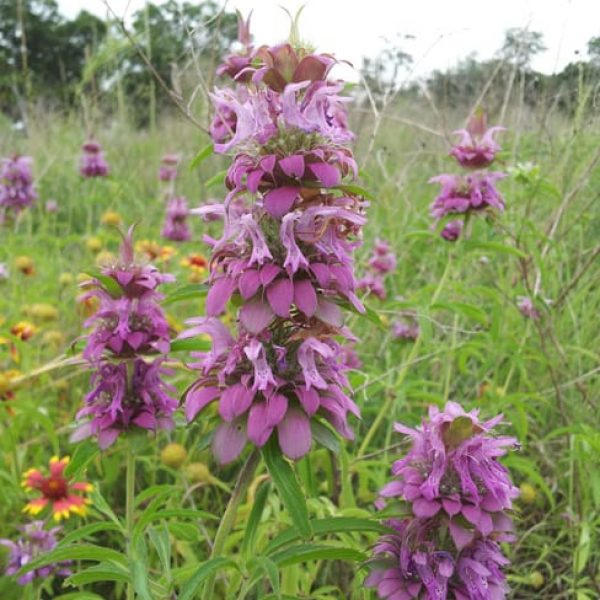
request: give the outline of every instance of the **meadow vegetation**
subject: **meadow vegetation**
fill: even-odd
[[[209,449],[217,411],[204,412],[190,425],[178,410],[173,431],[130,436],[136,463],[134,530],[122,532],[126,516],[125,442],[120,441],[101,453],[94,440],[70,443],[75,415],[89,389],[90,370],[81,357],[87,334],[83,324],[94,308],[81,300],[80,283],[118,255],[122,230],[134,223],[138,254],[177,279],[160,287],[173,337],[185,328],[184,320],[204,314],[208,249],[201,237],[219,237],[222,225],[191,216],[192,240],[177,243],[160,238],[165,209],[165,187],[156,176],[162,155],[170,152],[182,156],[175,189],[193,208],[223,199],[226,157],[201,151],[211,140],[176,109],[165,108],[140,128],[138,115],[148,107],[133,98],[106,115],[88,102],[65,113],[29,103],[25,130],[15,128],[10,117],[0,121],[0,156],[31,155],[39,198],[34,206],[0,228],[0,264],[7,265],[6,277],[0,272],[0,538],[14,538],[25,521],[22,474],[48,464],[51,457],[71,455],[70,474],[94,485],[87,517],[63,521],[63,560],[72,560],[70,578],[44,578],[40,585],[21,588],[12,577],[0,577],[0,598],[123,599],[131,579],[139,598],[199,598],[201,586],[217,574],[213,598],[376,598],[375,591],[364,588],[365,562],[380,533],[374,502],[389,478],[391,463],[408,451],[406,437],[394,431],[396,421],[414,427],[427,415],[427,406],[455,401],[487,418],[504,413],[501,434],[517,437],[520,447],[501,459],[521,493],[514,503],[516,542],[502,546],[511,563],[506,569],[511,598],[592,600],[600,596],[600,349],[598,345],[600,222],[600,110],[597,79],[580,76],[569,90],[569,107],[542,96],[534,105],[525,101],[518,62],[510,90],[484,81],[459,106],[426,88],[400,93],[388,87],[368,97],[356,87],[349,125],[357,134],[355,154],[360,169],[359,190],[369,201],[363,244],[356,251],[356,274],[365,275],[375,240],[387,240],[397,259],[396,269],[385,277],[385,299],[366,294],[367,315],[348,313],[347,322],[359,340],[353,345],[360,363],[348,373],[363,418],[354,422],[355,442],[330,434],[293,465],[313,530],[303,543],[297,534],[298,522],[272,469],[280,454],[257,464],[218,562],[209,562],[214,538],[241,469],[242,459],[221,467]],[[461,239],[448,243],[432,227],[428,208],[438,192],[427,180],[441,172],[457,171],[448,155],[454,130],[463,127],[476,105],[493,107],[488,122],[505,126],[496,167],[509,174],[498,185],[507,205],[504,214],[470,220]],[[109,177],[84,179],[77,170],[81,144],[91,133],[102,143],[111,169]],[[182,397],[198,375],[186,367],[193,345],[178,341],[169,353],[170,381]],[[123,554],[127,534],[135,540],[135,565],[123,561]],[[201,97],[191,111],[204,124],[209,108]],[[523,296],[532,300],[534,319],[518,308]],[[398,334],[398,323],[417,324],[416,335]],[[238,309],[232,301],[223,320],[232,326]],[[167,105],[159,86],[154,92]]]

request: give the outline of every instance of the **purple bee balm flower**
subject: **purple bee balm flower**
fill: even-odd
[[[45,202],[45,209],[47,213],[56,213],[58,209],[58,203],[55,199],[51,199]]]
[[[441,187],[440,193],[431,206],[431,214],[436,220],[452,214],[458,214],[475,213],[490,209],[494,209],[500,212],[504,211],[505,203],[495,186],[496,182],[505,177],[505,173],[495,172],[476,172],[465,176],[445,174],[430,178],[430,183],[440,183]]]
[[[303,49],[297,50],[288,42],[271,47],[263,46],[257,49],[252,58],[252,67],[248,67],[244,73],[252,73],[252,82],[257,83],[263,83],[276,92],[282,92],[289,83],[310,82],[321,82],[325,81],[330,70],[336,62],[334,56],[323,54],[309,54]]]
[[[512,485],[507,469],[497,460],[506,453],[506,448],[517,445],[515,438],[491,436],[492,428],[503,420],[501,415],[487,422],[479,421],[477,409],[467,413],[457,403],[448,402],[442,412],[436,407],[430,407],[429,420],[414,430],[397,423],[396,430],[411,437],[413,444],[406,457],[394,463],[392,471],[396,478],[381,490],[380,495],[385,498],[398,497],[411,504],[413,513],[418,518],[430,518],[439,514],[448,520],[450,534],[457,548],[461,549],[473,540],[476,535],[489,536],[493,531],[509,540],[511,525],[504,512],[512,507],[512,499],[518,496],[518,489]]]
[[[174,241],[188,241],[191,237],[191,233],[188,226],[187,219],[189,212],[187,201],[184,197],[173,197],[168,200],[167,204],[167,208],[164,226],[162,232],[162,236],[167,239]]]
[[[479,540],[457,553],[452,547],[448,550],[440,528],[434,522],[418,519],[393,520],[385,523],[394,531],[381,539],[374,549],[374,557],[370,562],[372,571],[365,581],[365,587],[376,588],[379,598],[390,600],[420,598],[431,600],[445,600],[450,597],[459,600],[504,600],[508,591],[502,569],[508,562],[496,542],[489,540]]]
[[[77,413],[78,425],[70,440],[76,442],[91,436],[97,437],[99,445],[103,450],[113,444],[120,434],[137,427],[152,431],[163,429],[169,430],[175,427],[172,416],[178,405],[175,395],[177,389],[163,381],[163,376],[170,373],[162,365],[162,359],[156,359],[150,364],[137,357],[134,361],[115,363],[103,361],[91,378],[92,389],[85,398],[85,406]],[[132,366],[128,372],[128,365]]]
[[[85,327],[95,327],[88,337],[86,348],[83,354],[85,358],[92,361],[100,358],[105,351],[118,358],[129,358],[143,354],[154,353],[168,354],[170,346],[169,326],[163,311],[157,301],[157,295],[146,295],[140,298],[114,298],[104,289],[97,289],[94,295],[100,299],[100,306],[93,316],[85,322]]]
[[[109,172],[109,166],[104,157],[101,144],[91,139],[82,145],[82,153],[80,161],[80,174],[85,178],[102,177],[107,176]]]
[[[387,296],[383,277],[380,275],[372,273],[368,273],[357,281],[356,286],[357,290],[365,291],[367,294],[371,294],[375,296],[380,300],[385,300]]]
[[[213,442],[213,451],[222,464],[236,459],[248,441],[261,448],[276,432],[282,452],[291,459],[298,459],[309,451],[312,438],[310,423],[312,419],[325,419],[344,437],[352,439],[353,435],[347,423],[347,412],[359,416],[358,408],[342,390],[349,386],[345,374],[347,366],[340,361],[340,346],[332,340],[321,341],[308,336],[304,341],[281,339],[276,343],[273,336],[266,334],[255,336],[249,333],[242,333],[238,340],[234,340],[227,328],[214,318],[189,320],[192,327],[182,337],[209,334],[213,341],[211,352],[194,354],[199,361],[191,366],[200,370],[202,375],[186,394],[185,410],[188,421],[192,420],[212,402],[218,401],[218,411],[223,423],[217,430]]]
[[[179,155],[171,154],[166,154],[161,158],[161,162],[159,170],[159,179],[164,182],[173,181],[177,178],[177,169],[180,159]]]
[[[133,228],[132,226],[122,240],[119,259],[115,264],[104,267],[101,272],[104,277],[108,277],[114,280],[121,290],[116,296],[124,296],[130,299],[140,299],[144,297],[153,297],[157,302],[163,297],[155,290],[160,284],[174,281],[174,277],[169,274],[161,274],[154,265],[140,263],[134,258],[133,241]],[[82,297],[82,301],[93,295],[107,295],[112,296],[114,291],[111,286],[110,290],[105,289],[105,285],[96,279],[84,284],[85,288],[94,288]]]
[[[0,223],[4,219],[3,215],[11,211],[18,213],[33,204],[38,196],[37,192],[33,183],[33,179],[31,167],[33,161],[32,157],[15,155],[14,157],[2,159],[0,163]]]
[[[85,358],[91,361],[98,360],[106,350],[115,358],[130,358],[148,353],[168,353],[170,345],[169,327],[164,313],[159,303],[163,296],[155,290],[161,282],[172,280],[160,274],[154,267],[138,265],[134,262],[132,244],[132,228],[122,242],[120,262],[116,265],[105,267],[102,271],[103,278],[84,284],[93,288],[82,296],[84,300],[95,296],[99,301],[99,308],[85,324],[86,328],[94,325],[94,329],[88,337],[87,344],[83,354]],[[109,285],[111,279],[113,284]]]
[[[373,247],[373,254],[368,264],[374,271],[383,275],[391,273],[396,270],[397,261],[395,253],[390,248],[388,241],[377,239]]]
[[[540,313],[535,307],[531,298],[529,297],[519,297],[518,300],[517,305],[522,315],[527,318],[533,320],[538,320],[540,317]]]
[[[415,341],[417,339],[420,333],[420,327],[417,321],[413,318],[404,317],[392,323],[392,334],[395,339]]]
[[[505,127],[497,126],[487,129],[486,117],[485,113],[480,112],[472,116],[466,129],[463,129],[453,132],[461,138],[452,149],[450,153],[459,163],[462,167],[479,169],[489,166],[494,160],[501,148],[494,139],[494,135],[499,132],[505,130]]]
[[[6,263],[0,263],[0,282],[3,282],[9,279],[10,273],[9,269]]]
[[[441,237],[447,241],[456,241],[461,236],[464,225],[464,222],[461,220],[454,220],[447,223],[440,233]]]
[[[238,10],[237,16],[238,20],[238,38],[235,44],[237,46],[232,53],[226,56],[223,63],[218,66],[216,70],[216,75],[226,75],[237,81],[244,82],[250,81],[252,73],[245,70],[252,64],[253,56],[252,37],[250,31],[250,22],[252,10],[246,20]]]
[[[33,560],[40,557],[54,549],[58,545],[57,535],[63,528],[57,527],[49,529],[44,529],[45,522],[41,521],[33,521],[20,528],[23,536],[15,542],[7,539],[0,539],[0,544],[6,547],[9,551],[8,562],[4,573],[8,576],[13,575]],[[37,579],[46,579],[54,575],[66,577],[71,574],[68,560],[31,570],[17,579],[19,585],[26,585]]]

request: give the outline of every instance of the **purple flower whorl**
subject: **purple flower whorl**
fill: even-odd
[[[169,429],[173,427],[172,415],[179,403],[173,396],[176,389],[162,381],[162,376],[168,372],[162,366],[163,359],[159,357],[149,362],[143,355],[166,355],[170,348],[170,332],[166,317],[159,303],[163,297],[156,289],[161,283],[172,281],[173,276],[161,274],[154,266],[138,264],[133,257],[132,227],[122,241],[120,260],[114,265],[106,267],[101,272],[102,278],[96,278],[84,285],[89,288],[82,298],[96,297],[99,301],[99,309],[85,324],[92,327],[83,355],[95,369],[91,379],[92,391],[85,397],[85,406],[77,413],[78,425],[71,438],[73,442],[94,435],[103,449],[111,445],[120,434],[135,426],[147,430]]]
[[[494,162],[497,154],[501,149],[493,137],[497,132],[504,131],[504,127],[496,126],[487,129],[485,112],[479,111],[472,116],[466,129],[453,132],[461,137],[449,153],[467,173],[463,174],[442,174],[430,179],[429,183],[440,183],[441,191],[430,207],[430,213],[436,222],[450,216],[461,216],[465,218],[473,214],[503,212],[505,207],[504,200],[496,188],[496,182],[505,177],[505,173],[485,170]],[[463,233],[463,219],[449,221],[439,234],[447,241],[456,241]]]
[[[32,157],[15,155],[13,158],[5,158],[0,161],[0,224],[29,207],[35,202],[38,196],[37,192],[33,183],[33,178],[31,167],[33,161]]]
[[[507,514],[519,490],[512,485],[507,469],[497,461],[509,448],[517,445],[514,438],[491,436],[492,428],[501,422],[502,415],[484,423],[478,419],[478,411],[465,412],[457,403],[448,402],[443,412],[431,406],[428,420],[415,430],[396,424],[396,430],[411,437],[413,444],[406,457],[394,463],[392,471],[396,478],[381,490],[381,505],[388,498],[408,505],[411,515],[399,520],[388,521],[388,525],[397,532],[384,536],[375,548],[372,574],[366,579],[366,585],[377,589],[380,598],[419,598],[441,600],[451,597],[461,599],[492,600],[505,598],[506,589],[502,567],[508,563],[497,543],[514,540],[511,518]]]
[[[284,453],[295,460],[310,451],[314,422],[325,420],[346,438],[353,438],[346,415],[360,416],[358,408],[348,396],[347,366],[337,337],[353,339],[344,325],[340,305],[350,305],[359,311],[365,311],[357,296],[352,255],[365,222],[363,198],[339,188],[344,178],[356,175],[356,164],[347,145],[353,134],[347,129],[341,83],[328,81],[327,74],[335,61],[331,56],[310,54],[289,44],[253,50],[244,21],[245,55],[238,60],[231,55],[217,72],[235,77],[236,88],[216,90],[212,96],[216,112],[211,131],[217,153],[235,152],[226,180],[229,192],[220,212],[224,218],[224,237],[212,242],[209,289],[206,304],[207,317],[190,320],[192,327],[184,336],[207,334],[212,338],[212,351],[196,355],[200,377],[186,395],[186,417],[191,421],[212,402],[217,402],[221,423],[214,434],[213,449],[221,464],[236,459],[248,441],[261,448],[275,434]],[[236,337],[217,319],[233,296],[239,306]]]

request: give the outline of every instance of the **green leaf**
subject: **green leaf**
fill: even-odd
[[[369,519],[352,517],[332,517],[310,521],[314,537],[318,537],[326,535],[342,533],[357,533],[374,532],[380,534],[390,533],[391,530],[377,521]],[[297,531],[293,528],[289,528],[281,533],[271,540],[265,548],[264,553],[269,555],[281,547],[301,539]]]
[[[177,493],[177,489],[174,485],[168,484],[158,484],[149,487],[145,489],[136,495],[135,502],[135,506],[138,507],[147,500],[157,495],[167,492]]]
[[[172,522],[168,522],[168,528],[172,535],[178,540],[189,542],[196,542],[201,536],[198,526],[190,523]]]
[[[277,598],[281,598],[279,574],[277,566],[272,560],[264,556],[260,556],[253,558],[251,562],[252,568],[250,575],[250,581],[249,590],[260,581],[262,577],[263,572],[269,580],[274,591],[274,596]]]
[[[521,258],[528,258],[527,254],[518,249],[499,242],[487,242],[471,240],[465,240],[461,243],[462,247],[468,250],[482,250],[486,251],[512,255]]]
[[[65,476],[70,477],[74,477],[83,471],[90,462],[98,455],[100,451],[97,443],[89,440],[79,442],[65,470]]]
[[[152,520],[167,518],[177,518],[200,519],[220,520],[220,517],[206,511],[191,509],[164,509],[155,513]]]
[[[176,339],[170,343],[170,352],[185,351],[196,351],[205,352],[210,350],[213,344],[208,340],[196,337],[198,338],[184,338]]]
[[[53,596],[53,600],[103,600],[105,599],[101,596],[95,593],[78,591],[65,594],[58,596]]]
[[[232,567],[237,568],[236,564],[233,560],[222,557],[216,557],[206,561],[200,565],[195,572],[185,584],[182,588],[177,600],[190,600],[198,598],[197,591],[201,584],[212,574],[225,567]]]
[[[114,523],[118,525],[121,530],[123,530],[123,526],[118,518],[112,510],[100,492],[99,488],[95,486],[93,490],[89,496],[92,502],[92,506],[97,510],[106,516],[108,516]]]
[[[591,542],[590,523],[584,520],[581,524],[581,528],[579,542],[575,553],[574,560],[575,571],[577,574],[581,574],[588,562],[591,550]]]
[[[245,527],[245,532],[241,547],[241,554],[247,561],[250,553],[254,551],[254,546],[256,534],[260,523],[266,502],[271,490],[270,482],[262,482],[256,493],[252,509]]]
[[[116,280],[109,276],[104,275],[98,271],[90,271],[85,273],[100,283],[113,298],[118,298],[123,295],[123,291],[121,287]]]
[[[122,531],[122,527],[112,522],[105,522],[93,523],[81,526],[65,535],[58,544],[63,546],[79,540],[85,537],[90,536],[99,531],[105,532],[106,531]]]
[[[335,300],[336,304],[355,314],[359,317],[367,320],[375,325],[379,328],[383,330],[387,330],[386,326],[383,323],[377,312],[365,304],[364,305],[365,311],[364,313],[357,310],[357,308],[349,302],[345,300]]]
[[[479,307],[467,303],[455,302],[437,302],[430,306],[430,310],[437,310],[441,309],[448,310],[454,313],[457,313],[477,322],[487,328],[489,324],[488,314]]]
[[[273,437],[263,448],[262,453],[269,472],[281,497],[282,501],[290,516],[295,527],[302,538],[308,539],[312,532],[304,493],[300,486],[295,473],[290,464],[283,456],[276,442]]]
[[[208,292],[208,286],[205,284],[188,284],[178,288],[168,295],[166,297],[161,303],[164,306],[183,301],[203,298]]]
[[[135,540],[143,534],[146,527],[155,518],[155,513],[159,511],[165,498],[173,494],[171,487],[170,485],[167,489],[163,490],[155,495],[153,499],[138,518],[133,531],[133,539]]]
[[[219,172],[205,182],[205,187],[210,188],[219,185],[223,185],[227,174],[227,169]]]
[[[127,558],[122,554],[112,549],[94,545],[73,545],[60,547],[53,550],[34,560],[22,567],[18,574],[20,576],[32,570],[57,562],[65,561],[69,560],[74,561],[82,560],[103,561],[110,561],[118,564],[127,565]]]
[[[370,200],[376,200],[376,197],[372,193],[360,186],[352,184],[346,184],[342,185],[335,186],[343,192],[361,196]]]
[[[72,575],[65,580],[65,584],[72,586],[79,586],[91,583],[107,581],[126,582],[130,581],[130,577],[127,569],[110,563],[103,562],[80,571]]]
[[[327,426],[313,418],[311,421],[311,430],[313,438],[320,444],[331,451],[335,454],[339,454],[341,449],[339,440],[336,434]]]
[[[189,169],[192,170],[198,167],[200,164],[214,153],[214,147],[212,143],[210,143],[201,150],[192,160],[189,165]]]
[[[306,544],[302,544],[288,548],[272,555],[270,559],[281,568],[308,561],[315,560],[343,560],[351,562],[364,562],[367,558],[367,554],[357,550],[348,548],[331,546]]]
[[[140,537],[134,544],[134,555],[129,563],[132,576],[133,585],[136,596],[144,600],[153,600],[149,586],[149,580],[148,557],[147,548],[144,537]]]
[[[163,569],[167,579],[169,582],[171,579],[171,547],[168,528],[164,520],[161,524],[160,528],[150,528],[148,531],[148,535],[152,544],[156,550]]]

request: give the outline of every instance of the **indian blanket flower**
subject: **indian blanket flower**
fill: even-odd
[[[483,111],[479,111],[470,118],[467,128],[453,132],[460,137],[459,141],[454,145],[450,153],[458,162],[462,167],[480,169],[489,166],[495,159],[496,155],[501,149],[495,140],[493,135],[506,129],[500,126],[495,126],[488,129],[486,116]]]
[[[60,458],[55,456],[49,461],[49,471],[46,476],[39,469],[30,469],[24,473],[22,485],[27,492],[38,491],[40,496],[28,502],[23,511],[35,516],[42,511],[49,506],[56,522],[63,518],[68,518],[72,513],[81,516],[85,516],[87,512],[87,507],[91,502],[85,495],[94,489],[91,484],[84,482],[74,482],[64,475],[64,471],[69,461],[69,457]]]
[[[335,60],[327,55],[316,55],[289,44],[247,50],[250,61],[239,70],[229,57],[219,72],[233,77],[236,87],[215,90],[211,96],[216,114],[211,131],[217,153],[235,152],[225,180],[229,192],[223,204],[212,203],[194,211],[205,218],[223,220],[222,238],[204,237],[213,250],[209,265],[209,291],[206,298],[206,317],[189,320],[190,329],[181,337],[209,335],[212,341],[211,351],[193,354],[199,377],[186,393],[185,410],[190,421],[214,404],[221,421],[213,436],[213,449],[221,464],[236,459],[248,442],[260,448],[275,436],[284,455],[296,460],[310,451],[314,422],[326,421],[344,437],[352,439],[349,414],[359,417],[357,405],[351,400],[343,345],[335,338],[356,341],[344,325],[341,305],[350,305],[362,313],[365,309],[357,296],[352,253],[360,241],[366,204],[360,195],[338,188],[344,179],[357,176],[357,165],[347,144],[353,137],[347,126],[342,83],[326,79]],[[230,331],[219,319],[234,298],[237,312],[236,330]],[[249,39],[246,22],[242,35]]]
[[[107,360],[101,362],[91,377],[91,390],[84,399],[85,406],[77,413],[77,427],[71,437],[71,441],[78,441],[93,436],[97,438],[100,448],[105,449],[114,443],[120,434],[138,428],[153,431],[161,429],[171,430],[174,426],[173,414],[179,404],[175,396],[176,389],[163,380],[164,375],[169,373],[162,365],[162,359],[156,359],[150,363],[138,358],[133,361],[122,361],[116,364]]]
[[[173,197],[167,200],[167,205],[164,226],[162,232],[163,237],[172,241],[188,241],[191,237],[191,233],[188,224],[187,219],[189,215],[189,211],[187,201],[184,197]]]
[[[507,469],[497,460],[517,444],[514,438],[493,435],[492,429],[502,421],[501,415],[488,421],[480,421],[477,409],[466,413],[458,403],[448,402],[443,411],[431,406],[428,419],[415,429],[396,424],[396,430],[411,437],[412,445],[407,455],[393,464],[392,471],[395,478],[381,490],[379,505],[385,500],[398,501],[406,506],[412,516],[387,522],[393,532],[383,538],[375,548],[373,570],[365,584],[377,589],[380,598],[476,599],[483,600],[505,598],[507,590],[501,568],[508,563],[497,543],[514,540],[512,525],[508,512],[519,492],[512,484]]]
[[[169,182],[175,180],[177,176],[177,168],[180,161],[179,155],[171,154],[166,154],[161,158],[161,162],[159,170],[159,179],[164,182]]]
[[[5,220],[20,212],[34,203],[38,196],[33,180],[32,169],[33,158],[26,156],[16,155],[11,158],[5,158],[0,161],[0,224]]]
[[[105,159],[102,147],[98,142],[92,139],[90,139],[82,145],[82,154],[80,160],[80,174],[86,178],[103,177],[109,175],[109,166]]]
[[[54,549],[58,543],[57,536],[62,529],[60,526],[46,529],[44,521],[37,520],[20,527],[22,535],[16,542],[8,539],[0,539],[0,544],[8,549],[9,553],[5,572],[7,576],[14,575],[33,560],[40,557]],[[22,575],[17,580],[18,584],[24,586],[37,579],[47,580],[50,576],[57,575],[65,577],[71,575],[70,564],[69,560],[60,562],[33,569]]]

